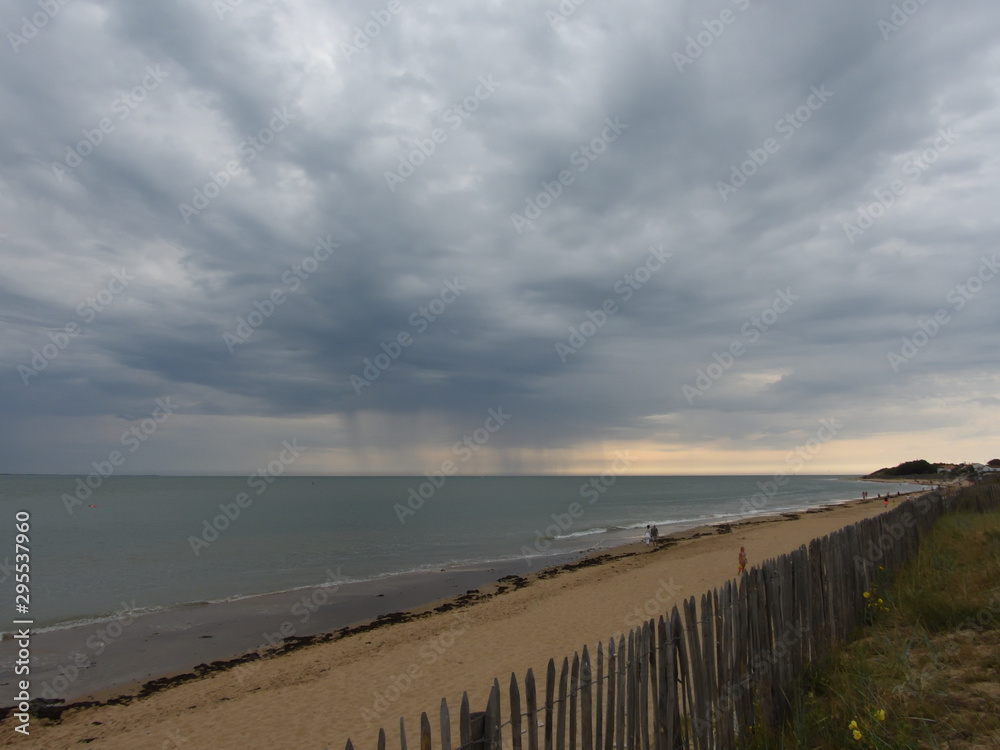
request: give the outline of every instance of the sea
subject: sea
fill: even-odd
[[[914,491],[915,485],[864,482],[851,477],[793,475],[780,487],[768,476],[604,476],[301,477],[204,477],[110,476],[87,494],[75,476],[0,476],[0,544],[0,589],[13,605],[15,589],[15,529],[19,512],[29,514],[30,615],[36,632],[97,622],[119,616],[257,596],[336,582],[366,581],[408,573],[523,560],[526,572],[543,568],[546,560],[642,540],[647,524],[656,524],[662,534],[708,524],[730,523],[753,515],[792,512],[857,499],[865,489],[870,495]]]

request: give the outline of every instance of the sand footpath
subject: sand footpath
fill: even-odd
[[[349,736],[359,750],[375,747],[379,727],[386,728],[389,748],[398,748],[399,717],[405,717],[410,745],[415,740],[421,710],[427,712],[436,735],[441,697],[446,698],[456,718],[464,689],[468,691],[473,711],[482,709],[495,676],[505,688],[513,670],[521,679],[529,667],[542,676],[550,656],[560,660],[587,644],[591,649],[691,595],[697,596],[735,576],[738,547],[745,546],[752,566],[883,510],[882,503],[869,501],[719,527],[695,529],[654,548],[639,543],[601,554],[598,559],[480,587],[478,593],[412,610],[414,619],[346,636],[205,676],[120,705],[107,705],[66,711],[59,722],[33,718],[29,738],[16,733],[12,716],[0,724],[0,744],[51,750],[88,746],[100,748],[211,748],[215,750],[252,750],[258,748],[343,748]]]

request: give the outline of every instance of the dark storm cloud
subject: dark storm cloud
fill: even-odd
[[[996,220],[997,20],[986,2],[847,3],[818,7],[789,2],[585,3],[563,18],[556,2],[527,5],[260,3],[134,3],[73,1],[22,44],[8,39],[0,85],[0,235],[4,378],[0,400],[11,421],[1,469],[61,471],[87,456],[69,439],[47,440],[45,426],[82,418],[104,439],[167,393],[177,397],[187,436],[143,460],[158,471],[182,471],[193,445],[231,467],[241,437],[229,420],[247,419],[247,441],[293,419],[332,418],[344,427],[313,437],[330,450],[413,449],[425,440],[445,442],[498,403],[519,413],[494,445],[521,450],[634,440],[703,444],[732,438],[780,447],[825,409],[888,409],[875,432],[909,429],[892,407],[952,393],[990,401],[997,286],[985,277],[999,245]],[[889,357],[942,308],[950,318],[901,366]],[[745,350],[693,399],[683,390],[736,344]],[[40,5],[22,1],[4,11],[0,26],[17,36]],[[115,270],[133,278],[119,293],[106,289]],[[795,298],[779,315],[772,308],[781,294]],[[979,273],[979,291],[955,291]]]

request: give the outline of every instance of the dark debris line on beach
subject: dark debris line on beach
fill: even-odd
[[[370,622],[351,627],[345,627],[333,632],[306,636],[290,636],[279,645],[260,652],[252,651],[232,659],[199,664],[192,671],[144,682],[136,694],[125,694],[103,701],[81,701],[65,704],[62,699],[35,698],[31,702],[31,714],[38,718],[59,721],[64,711],[102,706],[127,705],[137,699],[142,699],[173,686],[203,678],[214,673],[226,671],[241,665],[292,652],[308,646],[336,641],[348,636],[372,631],[386,626],[413,621],[429,617],[433,614],[461,608],[482,599],[490,598],[493,594],[482,594],[474,589],[423,613],[395,612],[381,615]],[[0,721],[6,718],[14,709],[10,707],[0,709]]]
[[[104,701],[79,701],[66,704],[63,699],[34,698],[31,702],[31,712],[34,717],[59,722],[65,711],[105,706],[127,705],[138,699],[142,699],[169,688],[250,663],[295,651],[308,646],[332,642],[350,636],[373,631],[383,627],[424,619],[434,614],[457,610],[491,598],[507,591],[520,589],[530,585],[531,579],[516,575],[509,575],[498,579],[494,592],[483,592],[476,588],[454,597],[429,610],[421,612],[394,612],[381,615],[367,623],[341,628],[333,632],[304,636],[290,636],[279,645],[260,651],[252,651],[232,659],[214,661],[197,665],[189,672],[150,680],[142,684],[137,693],[120,695]],[[623,555],[605,554],[546,569],[537,574],[538,578],[551,578],[561,573],[601,564],[609,560],[632,556],[638,553],[628,553]],[[0,722],[14,711],[13,707],[0,708]],[[660,547],[672,546],[675,542],[661,541]]]
[[[460,609],[503,593],[511,589],[516,590],[530,585],[530,579],[515,574],[499,578],[495,592],[484,592],[474,589],[452,598],[425,612],[395,612],[382,615],[367,623],[342,628],[333,632],[307,636],[291,636],[278,645],[262,652],[253,651],[232,659],[199,664],[192,671],[144,682],[136,694],[125,694],[103,701],[81,701],[65,704],[62,699],[49,699],[37,698],[32,701],[32,714],[38,718],[60,721],[63,713],[69,710],[114,705],[129,705],[133,700],[145,698],[170,687],[203,678],[214,673],[226,671],[241,665],[292,652],[308,646],[336,641],[349,636],[368,632],[391,625],[419,620],[436,614]],[[546,569],[537,574],[538,579],[551,578],[561,573],[598,565],[613,559],[630,557],[640,553],[627,553],[620,555],[605,554]],[[673,546],[676,542],[669,540],[659,540],[658,549]],[[7,717],[14,709],[0,707],[0,721]]]

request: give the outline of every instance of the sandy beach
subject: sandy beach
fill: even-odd
[[[464,691],[468,691],[473,711],[482,709],[495,676],[505,686],[513,670],[521,678],[529,667],[542,674],[550,656],[560,660],[587,645],[591,648],[690,597],[697,596],[735,576],[738,549],[745,545],[752,566],[854,522],[883,512],[883,504],[871,500],[725,526],[696,528],[651,548],[639,543],[536,574],[510,574],[503,581],[479,586],[471,593],[421,606],[408,606],[408,613],[384,619],[396,622],[340,635],[281,654],[214,671],[142,697],[65,711],[58,722],[33,717],[30,738],[15,733],[12,716],[2,722],[2,743],[37,749],[78,748],[82,742],[101,748],[212,748],[216,750],[289,747],[302,748],[342,748],[350,737],[357,748],[375,747],[379,726],[386,729],[389,747],[398,747],[399,717],[405,718],[411,744],[422,710],[427,712],[436,735],[441,697],[446,698],[455,717]],[[91,697],[105,701],[121,694],[138,695],[139,685],[94,693]],[[320,633],[323,625],[333,621],[315,619],[313,629]],[[251,628],[243,627],[248,638],[261,639]],[[456,586],[474,579],[458,576]],[[400,593],[399,602],[414,603]]]

